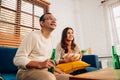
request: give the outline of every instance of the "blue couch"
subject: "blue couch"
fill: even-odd
[[[4,47],[0,47],[0,77],[1,75],[3,79],[6,80],[16,80],[16,74],[18,69],[17,68],[13,63],[13,58],[17,50],[17,48],[12,48]]]
[[[0,76],[5,80],[16,80],[16,74],[18,69],[13,63],[13,57],[15,56],[17,49],[17,48],[4,47],[0,46]],[[99,69],[99,65],[98,56],[96,55],[83,55],[83,61],[87,62],[87,63],[91,64],[91,66],[85,69],[88,71],[92,71],[97,70]]]

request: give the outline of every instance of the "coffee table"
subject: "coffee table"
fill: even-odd
[[[82,74],[80,74],[73,76],[70,77],[70,80],[120,80],[120,69],[108,68],[104,68],[106,69],[101,69],[96,71],[84,73]]]

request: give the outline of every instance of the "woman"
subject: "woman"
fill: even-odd
[[[80,50],[77,45],[74,41],[74,32],[72,28],[71,27],[67,27],[63,30],[62,35],[61,42],[59,43],[56,49],[57,53],[56,56],[56,60],[58,64],[63,63],[70,62],[74,61],[79,60],[82,58],[82,54],[81,54]]]
[[[56,62],[59,64],[69,62],[80,60],[81,60],[82,56],[82,52],[81,54],[79,47],[78,49],[78,45],[74,42],[74,32],[72,28],[71,27],[67,27],[63,30],[62,34],[61,41],[58,45],[56,49],[56,53],[57,51],[56,56]],[[90,67],[86,67],[88,68],[78,70],[70,74],[74,75],[87,72],[91,71],[95,71],[96,69]],[[76,58],[76,54],[78,54],[77,56]],[[72,53],[72,57],[71,55]]]
[[[76,60],[81,60],[82,56],[82,52],[81,54],[80,50],[78,46],[74,41],[74,32],[72,28],[71,27],[67,27],[63,30],[62,34],[61,41],[58,45],[56,49],[56,53],[57,51],[56,56],[56,60],[57,64],[65,63],[69,62],[78,61]],[[70,74],[74,75],[79,74],[85,72],[85,70],[78,70],[76,71]]]

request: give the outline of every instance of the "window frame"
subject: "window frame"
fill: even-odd
[[[34,16],[34,11],[33,9],[32,20],[32,26],[31,27],[23,25],[20,24],[21,18],[21,14],[22,12],[25,13],[22,11],[21,10],[21,5],[22,1],[24,1],[32,4],[32,8],[34,9],[34,6],[38,6],[42,8],[43,8],[43,13],[45,13],[49,12],[49,9],[50,3],[44,0],[17,0],[16,6],[17,4],[16,9],[16,10],[11,9],[1,5],[2,1],[3,0],[0,0],[0,12],[1,10],[1,9],[5,9],[16,13],[15,18],[15,23],[10,22],[6,21],[4,21],[0,20],[0,23],[6,24],[10,25],[9,24],[14,26],[14,34],[12,35],[15,35],[15,38],[18,37],[20,38],[16,38],[20,40],[15,40],[20,42],[18,44],[14,46],[10,44],[7,45],[5,42],[5,44],[3,43],[1,44],[0,42],[0,46],[4,46],[17,47],[19,46],[21,39],[22,41],[23,35],[21,38],[20,30],[21,32],[21,27],[28,28],[32,30],[30,31],[37,30],[39,29],[37,28],[35,28],[34,25],[34,20],[35,14]],[[1,33],[0,35],[2,35]],[[9,43],[9,40],[8,41]]]

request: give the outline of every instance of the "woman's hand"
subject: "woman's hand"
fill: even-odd
[[[80,52],[78,53],[68,53],[64,55],[64,61],[66,62],[70,62],[80,60],[82,58],[82,54]]]
[[[75,54],[71,53],[67,53],[64,57],[64,61],[67,62],[71,62],[76,60],[77,56]]]
[[[74,55],[66,55],[68,56],[64,57],[64,62],[70,62],[74,61]]]
[[[80,56],[79,59],[82,60],[82,56],[83,56],[82,52],[77,53],[81,55]]]

